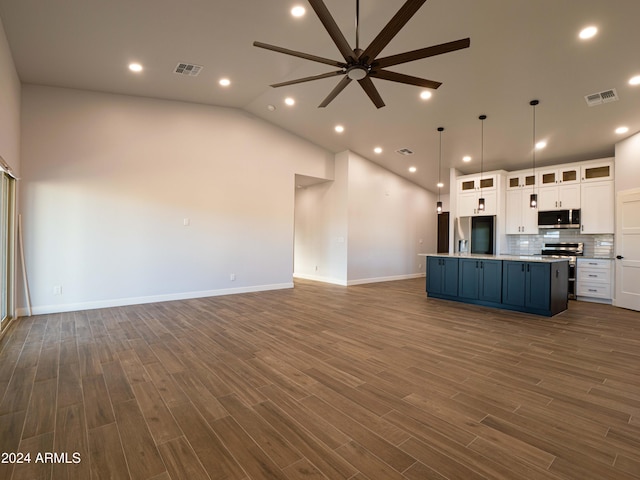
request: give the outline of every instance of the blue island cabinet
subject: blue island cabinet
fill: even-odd
[[[494,256],[450,256],[445,254],[441,256],[435,255],[427,255],[427,273],[426,290],[429,297],[444,299],[541,315],[552,316],[568,309],[568,260],[528,260],[513,256],[509,259],[498,259]]]
[[[503,261],[503,282],[502,303],[509,308],[545,315],[553,315],[567,309],[567,294],[568,270],[566,262],[552,263]]]
[[[480,303],[497,304],[501,303],[502,289],[502,261],[498,260],[489,260],[459,259],[459,281],[458,294],[461,300],[476,300]]]
[[[458,258],[427,257],[427,275],[426,290],[429,295],[444,298],[450,298],[457,297],[458,293]]]

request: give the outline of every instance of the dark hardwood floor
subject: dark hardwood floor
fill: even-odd
[[[640,479],[640,313],[597,304],[571,302],[569,310],[554,319],[428,299],[421,279],[347,287],[297,281],[295,289],[23,318],[15,323],[0,343],[0,452],[4,461],[16,460],[9,453],[31,453],[31,463],[0,463],[0,479],[332,479],[581,479]],[[45,462],[44,453],[58,454]]]

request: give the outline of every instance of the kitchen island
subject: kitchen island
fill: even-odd
[[[564,258],[555,258],[535,256],[489,255],[477,254],[419,254],[427,257],[426,290],[429,297],[456,301],[549,316],[555,315],[567,309],[568,303],[568,260]]]

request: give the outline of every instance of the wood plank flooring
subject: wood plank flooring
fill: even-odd
[[[571,302],[569,310],[553,319],[431,299],[424,294],[424,279],[347,287],[298,280],[294,289],[41,316],[19,319],[0,342],[0,453],[31,453],[31,464],[0,463],[0,479],[12,479],[310,479],[510,479],[640,479],[640,313],[597,304]],[[57,462],[36,462],[37,453],[57,452]]]

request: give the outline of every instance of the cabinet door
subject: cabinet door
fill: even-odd
[[[476,214],[478,203],[478,199],[477,195],[475,191],[470,193],[458,194],[458,202],[457,209],[459,217],[472,216]]]
[[[439,257],[427,257],[427,276],[426,289],[427,293],[438,294],[442,294],[442,266],[441,264],[443,259]]]
[[[558,204],[558,186],[554,186],[552,187],[546,187],[538,189],[538,210],[542,211],[555,210],[559,209]]]
[[[558,173],[558,177],[559,183],[565,184],[576,183],[580,182],[580,166],[574,166],[570,167],[566,167],[559,169]]]
[[[582,166],[582,174],[581,178],[583,183],[587,182],[609,180],[613,180],[613,161],[604,161],[604,162],[585,165]]]
[[[522,219],[522,190],[508,190],[506,193],[506,219],[505,223],[506,229],[506,234],[517,234],[522,233],[522,228],[523,224]]]
[[[524,262],[507,261],[503,261],[502,301],[502,303],[509,305],[521,307],[525,306],[525,280],[526,274]]]
[[[468,259],[459,259],[459,277],[458,296],[462,298],[473,299],[478,299],[478,277],[479,261]]]
[[[558,173],[557,169],[552,169],[548,170],[543,170],[538,173],[538,185],[542,187],[546,186],[550,186],[559,183]]]
[[[551,264],[538,262],[527,262],[526,268],[525,307],[530,308],[548,310],[550,303],[550,280]]]
[[[480,264],[478,298],[482,300],[499,303],[501,302],[502,294],[502,261],[498,260],[481,260]]]
[[[480,215],[497,215],[497,193],[495,190],[491,191],[483,190],[478,193],[478,200],[481,194],[485,201],[485,211],[480,211],[476,210],[476,213]]]
[[[581,206],[580,201],[580,184],[576,184],[564,185],[564,184],[559,187],[558,192],[558,207],[561,209],[580,209]]]
[[[522,220],[523,228],[522,233],[527,234],[539,234],[538,223],[538,215],[537,217],[538,208],[530,208],[530,194],[531,192],[527,190],[523,196],[522,213]]]
[[[614,181],[603,181],[583,184],[581,196],[581,233],[592,234],[601,234],[614,233]]]
[[[454,296],[458,296],[458,259],[454,258],[443,258],[442,273],[442,294]]]

